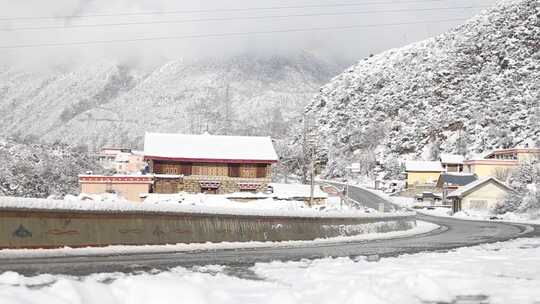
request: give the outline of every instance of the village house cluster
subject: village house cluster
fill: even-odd
[[[452,205],[455,211],[466,209],[485,209],[492,208],[506,196],[512,190],[503,182],[512,170],[516,168],[520,163],[540,156],[540,148],[516,148],[512,149],[503,149],[494,151],[479,159],[466,159],[461,155],[442,154],[438,161],[405,161],[405,190],[401,195],[414,196],[419,203],[434,205]]]
[[[78,176],[82,193],[94,194],[99,193],[115,193],[132,201],[141,201],[149,193],[167,194],[180,192],[221,194],[239,192],[263,192],[267,190],[271,179],[271,165],[278,161],[278,157],[275,151],[270,137],[202,135],[168,134],[161,133],[145,133],[144,152],[138,152],[127,149],[115,149],[109,148],[103,149],[99,157],[101,163],[107,168],[115,169],[117,173],[110,175],[101,175],[87,174]]]

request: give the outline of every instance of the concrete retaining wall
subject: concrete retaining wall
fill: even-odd
[[[415,226],[415,219],[413,215],[398,215],[381,218],[373,217],[339,218],[284,217],[204,214],[130,211],[115,212],[95,211],[4,209],[0,208],[0,248],[48,248],[68,246],[72,247],[116,245],[191,243],[233,241],[268,241],[307,240],[344,235],[352,235],[371,232],[383,232],[409,229]]]

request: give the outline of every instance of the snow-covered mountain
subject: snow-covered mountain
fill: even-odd
[[[218,134],[228,133],[243,134],[271,133],[278,138],[291,119],[300,113],[321,85],[328,81],[337,71],[336,67],[307,53],[278,57],[246,55],[223,59],[207,59],[195,61],[171,61],[149,71],[109,62],[98,62],[67,68],[52,68],[45,71],[35,71],[18,68],[0,68],[0,135],[43,140],[47,142],[61,141],[75,145],[86,144],[92,149],[107,145],[140,145],[145,131],[201,133],[207,131]]]
[[[90,170],[98,173],[102,171],[96,159],[88,155],[86,151],[61,144],[40,144],[20,142],[12,139],[6,139],[0,138],[0,184],[0,195],[46,198],[51,195],[61,196],[70,193],[74,194],[78,193],[78,175]]]
[[[467,154],[471,156],[481,154],[491,149],[540,142],[540,2],[536,0],[512,0],[502,2],[462,25],[440,36],[366,58],[330,81],[312,101],[305,111],[312,114],[320,144],[320,158],[328,162],[327,173],[331,175],[341,175],[345,164],[371,154],[384,164],[399,157],[429,159],[440,151]]]

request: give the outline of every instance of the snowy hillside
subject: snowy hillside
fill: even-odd
[[[17,196],[45,198],[51,195],[63,196],[68,193],[78,193],[78,175],[88,170],[99,172],[99,167],[96,161],[88,156],[86,152],[60,144],[53,144],[49,145],[21,143],[10,139],[0,139],[0,185],[0,196]]]
[[[440,151],[474,156],[495,148],[510,147],[527,143],[534,144],[540,140],[540,2],[536,0],[514,0],[506,1],[474,18],[463,25],[437,37],[416,43],[402,48],[390,50],[360,61],[323,87],[307,108],[312,115],[322,149],[320,157],[324,160],[328,157],[328,174],[341,175],[345,163],[370,154],[388,164],[392,158],[400,157],[430,159]]]
[[[306,53],[288,57],[277,57],[246,55],[223,59],[208,59],[189,62],[181,60],[172,61],[153,69],[148,70],[107,62],[82,64],[77,67],[58,68],[42,71],[14,68],[0,70],[0,115],[4,118],[0,122],[0,135],[39,138],[49,142],[60,141],[76,144],[86,144],[93,148],[109,145],[131,144],[140,145],[145,131],[181,132],[196,133],[207,131],[218,134],[230,133],[243,134],[272,133],[276,136],[281,134],[291,118],[299,113],[321,86],[335,74],[337,68]]]

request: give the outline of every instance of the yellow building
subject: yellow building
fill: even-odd
[[[457,206],[457,211],[461,210],[478,209],[492,209],[504,201],[506,195],[513,190],[497,179],[492,177],[487,177],[473,182],[448,194],[448,198],[454,201]]]
[[[526,161],[535,158],[540,158],[540,148],[515,148],[511,149],[506,149],[496,150],[487,155],[484,159],[508,160]]]
[[[406,179],[406,188],[413,188],[417,186],[435,186],[441,174],[444,170],[440,162],[436,161],[407,161],[405,164],[407,178]]]
[[[507,159],[508,160],[498,159],[479,159],[477,160],[467,160],[464,162],[465,168],[465,172],[476,174],[479,178],[486,177],[497,177],[503,179],[509,174],[511,170],[515,168],[519,163],[517,160],[513,160]]]

